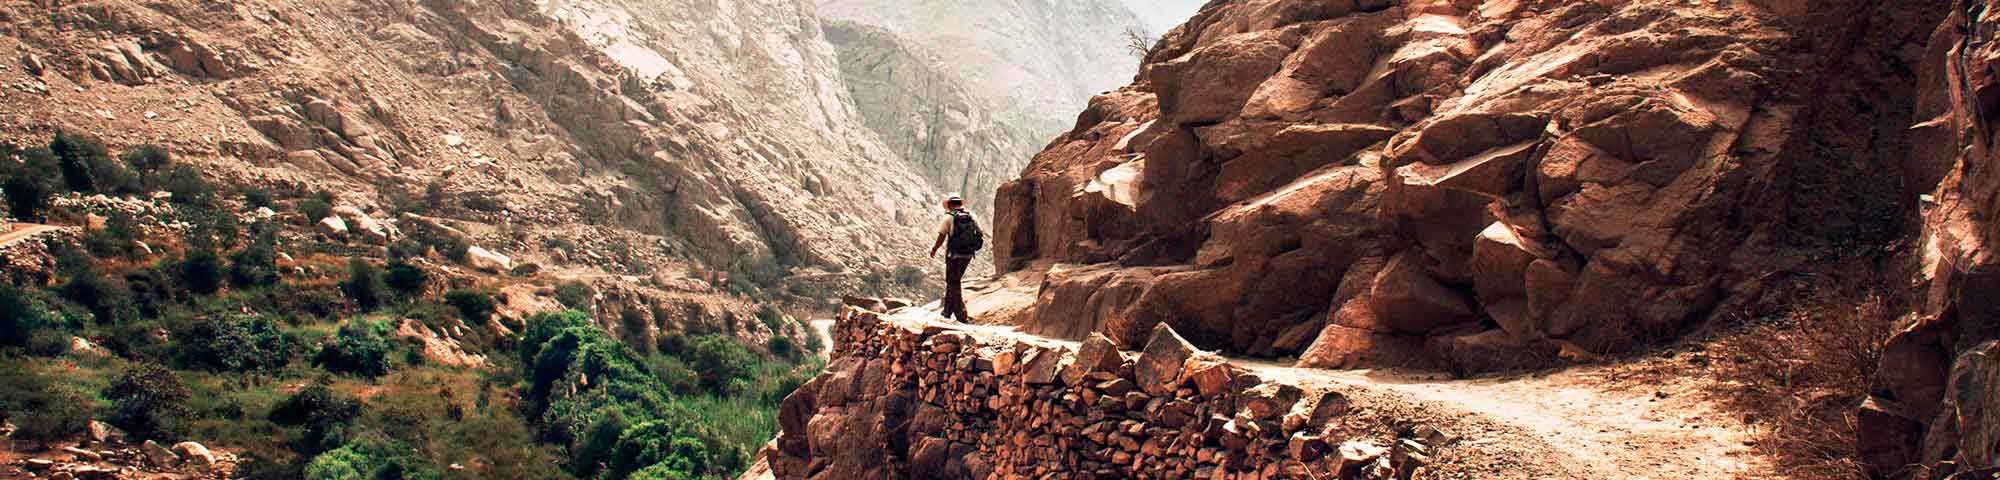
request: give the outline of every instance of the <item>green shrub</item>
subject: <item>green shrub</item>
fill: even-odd
[[[783,331],[785,324],[783,314],[778,311],[774,308],[768,305],[761,305],[755,314],[759,321],[764,325],[775,335]]]
[[[48,148],[55,155],[65,184],[71,191],[87,193],[107,193],[118,194],[137,193],[141,187],[138,179],[124,164],[113,161],[103,143],[94,137],[58,130]]]
[[[17,218],[28,220],[38,219],[48,205],[49,196],[55,193],[57,186],[53,183],[58,174],[57,160],[54,154],[44,146],[38,146],[20,153],[22,164],[9,172],[4,185],[0,185],[0,190],[4,190],[11,214]]]
[[[496,311],[496,306],[492,296],[483,292],[462,289],[449,291],[444,297],[445,303],[457,309],[461,318],[471,325],[483,325],[489,322]]]
[[[756,357],[747,349],[730,337],[719,335],[704,335],[693,340],[683,357],[700,374],[703,387],[714,393],[724,393],[730,381],[744,378],[757,362]]]
[[[595,291],[589,285],[579,281],[572,280],[558,284],[555,288],[556,299],[567,308],[586,311],[591,310],[594,305]]]
[[[275,250],[270,243],[260,241],[252,243],[237,251],[230,256],[228,275],[231,285],[240,289],[264,287],[276,285],[280,278]]]
[[[656,466],[665,466],[667,472],[697,475],[710,472],[710,465],[713,455],[700,439],[685,436],[689,427],[685,425],[686,419],[675,419],[679,422],[658,420],[643,422],[624,430],[617,441],[610,459],[608,472],[611,478],[625,477],[639,470]]]
[[[402,260],[391,260],[387,265],[383,275],[383,283],[404,300],[411,300],[422,295],[426,289],[430,276],[418,266]]]
[[[238,372],[279,369],[288,364],[298,344],[269,322],[259,317],[240,317],[215,318],[199,321],[178,332],[174,350],[176,358],[182,365],[214,371]]]
[[[306,314],[319,319],[330,318],[346,310],[348,304],[344,295],[338,287],[319,285],[321,286],[299,286],[286,290],[290,293],[279,297],[286,302],[286,310]]]
[[[661,353],[677,356],[681,355],[686,349],[688,345],[688,339],[687,334],[679,331],[673,331],[669,332],[663,332],[656,337],[656,350]]]
[[[349,259],[349,279],[342,284],[342,289],[349,299],[363,311],[371,311],[379,307],[384,303],[383,292],[384,286],[380,275],[372,264],[359,256]]]
[[[300,428],[299,436],[294,440],[293,449],[305,456],[310,456],[339,447],[345,440],[345,431],[362,413],[362,404],[358,401],[339,394],[330,388],[327,380],[323,378],[275,405],[267,417],[273,423],[283,426]]]
[[[442,474],[426,461],[413,455],[410,447],[395,441],[371,441],[352,443],[315,456],[304,469],[304,478],[308,480],[433,480],[442,478]]]
[[[390,259],[406,259],[423,257],[428,254],[430,247],[419,242],[410,236],[404,236],[390,243],[387,247],[388,254]]]
[[[109,325],[127,322],[138,318],[138,310],[129,297],[127,287],[121,279],[105,275],[93,266],[86,266],[80,271],[72,274],[71,278],[59,290],[62,297],[86,309],[98,324]]]
[[[387,373],[390,369],[389,354],[390,345],[374,327],[364,322],[353,322],[342,327],[322,348],[314,357],[314,364],[331,372],[366,377],[378,377]]]
[[[333,206],[330,199],[330,194],[325,194],[321,192],[326,198],[317,195],[313,197],[302,200],[298,203],[298,210],[305,218],[307,222],[317,222],[328,217],[332,216],[332,212]]]
[[[896,281],[900,284],[906,287],[917,287],[921,285],[926,275],[922,269],[908,265],[905,265],[896,267],[894,274]]]
[[[694,395],[702,393],[699,374],[689,367],[686,362],[677,357],[670,355],[654,355],[647,358],[647,368],[664,386],[677,395]]]
[[[176,277],[181,287],[196,295],[212,295],[220,290],[224,280],[225,270],[221,257],[213,250],[205,248],[196,248],[191,250],[179,264],[176,270]]]
[[[112,402],[113,410],[109,421],[137,438],[160,439],[171,439],[179,434],[191,412],[188,403],[190,392],[177,374],[157,364],[139,363],[125,370],[111,385],[105,396]]]
[[[136,170],[143,176],[149,179],[153,178],[173,162],[172,154],[155,144],[144,144],[129,151],[121,156],[121,160],[127,165]]]
[[[89,231],[82,241],[88,251],[100,257],[136,257],[140,231],[135,218],[128,213],[118,211],[113,213],[106,219],[105,228]]]
[[[71,385],[53,381],[51,377],[17,364],[0,370],[0,419],[13,424],[18,428],[10,438],[45,445],[68,438],[73,434],[82,430],[93,417],[93,402]]]
[[[790,338],[782,335],[773,335],[767,344],[768,351],[774,356],[785,359],[797,359],[800,355],[801,351],[798,347],[796,342]]]
[[[160,189],[172,194],[171,201],[177,204],[206,207],[215,204],[215,187],[192,166],[185,164],[176,164],[171,167],[160,178]]]
[[[46,327],[49,322],[44,309],[31,300],[24,291],[6,283],[0,283],[0,347],[19,347],[26,346],[34,333],[38,330]]]
[[[243,187],[240,191],[242,199],[247,207],[251,209],[262,208],[272,208],[275,204],[275,200],[266,190],[255,187]]]

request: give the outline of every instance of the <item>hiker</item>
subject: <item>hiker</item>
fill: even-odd
[[[970,322],[970,316],[966,309],[961,291],[961,283],[965,270],[983,244],[984,234],[974,218],[964,207],[964,200],[954,193],[942,203],[949,215],[939,229],[935,242],[930,251],[930,256],[935,259],[939,246],[945,246],[947,251],[945,280],[947,289],[942,302],[943,306],[942,315],[951,319],[955,314],[960,322]]]

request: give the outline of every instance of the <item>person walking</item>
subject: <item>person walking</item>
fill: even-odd
[[[972,319],[966,309],[961,289],[963,275],[976,253],[983,247],[984,234],[973,216],[964,207],[964,200],[954,193],[942,203],[949,216],[940,227],[934,244],[930,251],[930,257],[936,258],[939,247],[946,247],[945,273],[946,292],[942,301],[942,315],[949,319],[955,317],[961,322],[968,322]]]

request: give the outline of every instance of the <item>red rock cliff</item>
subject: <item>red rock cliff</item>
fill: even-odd
[[[1056,140],[996,196],[996,261],[1000,270],[1048,269],[1036,309],[1012,319],[1036,333],[1077,338],[1093,330],[1132,346],[1156,323],[1167,322],[1201,347],[1264,356],[1301,355],[1304,365],[1328,367],[1420,362],[1476,370],[1546,362],[1561,352],[1609,352],[1671,337],[1704,319],[1769,303],[1771,287],[1827,259],[1895,241],[1912,198],[1904,189],[1937,176],[1904,161],[1918,77],[1912,67],[1944,10],[1943,2],[1800,2],[1538,1],[1448,2],[1242,0],[1212,2],[1153,47],[1133,84],[1097,97],[1070,132]]]

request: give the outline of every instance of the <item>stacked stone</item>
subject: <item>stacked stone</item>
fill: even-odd
[[[1341,441],[1339,420],[1357,406],[1339,391],[1309,392],[1295,386],[1271,382],[1194,348],[1165,324],[1155,328],[1140,352],[1123,352],[1106,336],[1094,335],[1077,347],[988,334],[930,320],[927,314],[913,312],[888,315],[853,307],[837,317],[835,359],[826,372],[786,399],[777,448],[766,453],[778,478],[1191,478],[1214,479],[1320,478],[1415,478],[1441,441],[1440,435],[1378,444],[1376,437]]]

